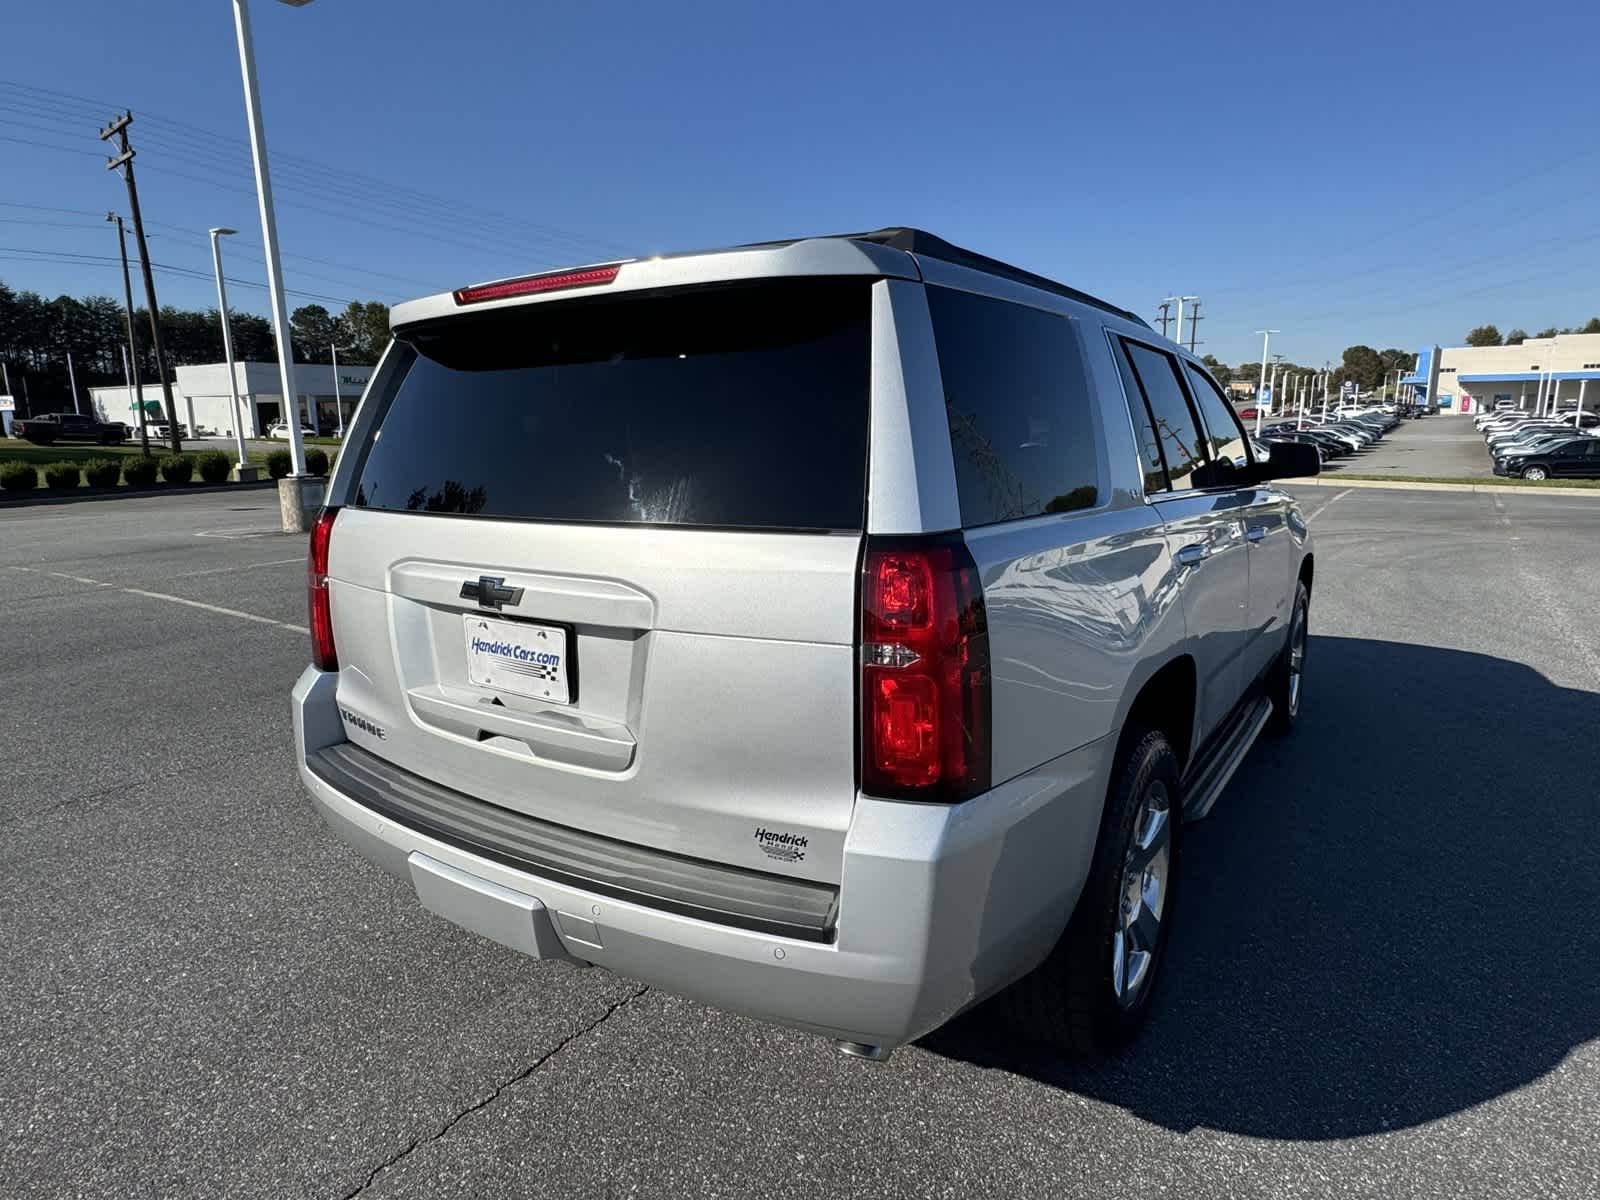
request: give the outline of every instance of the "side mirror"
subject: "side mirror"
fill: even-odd
[[[1278,442],[1271,446],[1269,459],[1265,462],[1258,462],[1253,469],[1258,481],[1318,476],[1321,469],[1321,456],[1316,446],[1298,442]]]

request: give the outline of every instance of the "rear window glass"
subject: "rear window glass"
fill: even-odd
[[[973,526],[1094,507],[1098,498],[1097,457],[1088,383],[1074,331],[1066,317],[1000,300],[930,285],[927,294],[943,384],[963,526]]]
[[[402,372],[388,394],[358,476],[354,505],[377,509],[547,521],[853,531],[863,528],[868,421],[870,337],[868,280],[796,280],[546,303],[463,316],[401,332]]]

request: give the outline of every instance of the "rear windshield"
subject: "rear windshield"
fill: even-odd
[[[863,527],[867,446],[870,339],[868,280],[790,280],[556,302],[457,317],[399,333],[402,370],[386,398],[359,472],[354,505],[376,509],[545,521],[857,531]]]

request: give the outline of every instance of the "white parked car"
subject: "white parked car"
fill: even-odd
[[[290,427],[286,421],[277,421],[270,424],[265,435],[270,439],[281,440],[291,440]],[[301,434],[302,438],[317,436],[311,428],[301,425]]]

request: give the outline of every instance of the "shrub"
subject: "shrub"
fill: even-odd
[[[31,464],[18,461],[13,461],[0,464],[0,489],[16,492],[28,491],[37,486],[37,472]]]
[[[141,455],[127,458],[123,464],[123,477],[128,486],[148,486],[154,484],[157,478],[159,467],[158,461],[153,457]]]
[[[198,473],[203,481],[214,484],[225,482],[232,468],[232,461],[226,453],[219,450],[212,450],[200,454],[197,458]]]
[[[89,486],[101,488],[116,487],[121,477],[122,464],[116,459],[93,459],[83,465],[83,474]]]
[[[166,482],[180,484],[187,483],[191,480],[194,469],[194,460],[186,455],[178,454],[165,456],[160,460],[159,467],[161,476]]]
[[[281,449],[275,449],[268,452],[265,459],[267,472],[271,479],[281,479],[287,477],[292,469],[292,461],[290,451]]]
[[[328,473],[329,459],[325,451],[317,447],[308,447],[305,452],[307,470],[311,475],[323,476]]]
[[[64,461],[48,465],[44,469],[44,475],[47,487],[54,489],[77,488],[81,481],[81,470],[78,463]]]

